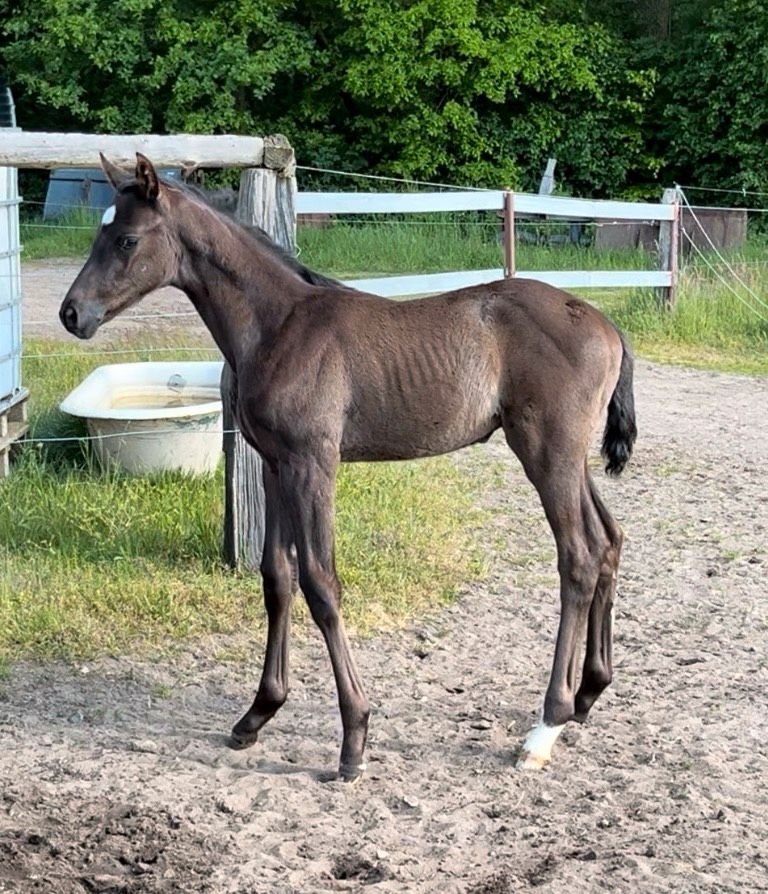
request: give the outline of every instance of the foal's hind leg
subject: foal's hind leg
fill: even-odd
[[[598,581],[601,562],[607,543],[604,529],[597,521],[586,479],[583,458],[585,451],[577,450],[554,437],[547,439],[548,445],[535,453],[508,436],[511,444],[521,459],[530,479],[536,487],[556,541],[560,582],[561,613],[552,672],[545,699],[542,720],[526,738],[518,765],[526,769],[540,768],[550,760],[551,749],[567,721],[573,718],[575,711],[575,696],[580,644],[584,638],[590,608]]]
[[[575,720],[582,722],[586,720],[589,711],[595,701],[612,680],[612,611],[616,588],[618,568],[623,536],[620,528],[606,508],[587,472],[587,482],[599,522],[604,526],[609,542],[604,554],[594,598],[589,613],[586,654],[581,682],[575,698]]]
[[[245,748],[257,742],[258,732],[276,713],[286,700],[288,691],[289,639],[290,629],[290,608],[296,585],[295,563],[289,522],[281,508],[277,476],[263,464],[266,512],[265,539],[261,565],[265,606],[267,617],[267,642],[262,676],[253,704],[232,730],[230,745],[235,748]]]

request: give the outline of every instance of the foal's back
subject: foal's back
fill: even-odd
[[[603,383],[610,360],[605,345],[621,346],[614,328],[598,311],[576,298],[536,281],[516,278],[416,300],[397,302],[348,290],[323,289],[315,292],[294,309],[275,344],[263,392],[290,404],[315,427],[319,416],[327,427],[327,436],[340,442],[342,460],[403,459],[448,452],[486,438],[500,426],[503,414],[532,401],[542,403],[544,391],[568,389],[572,381]],[[594,367],[594,376],[584,375],[585,368]]]

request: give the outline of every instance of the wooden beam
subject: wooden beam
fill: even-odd
[[[273,171],[257,168],[243,171],[241,175],[237,209],[237,220],[248,226],[257,226],[263,230],[279,245],[295,255],[296,249],[296,215],[295,211],[296,181],[294,177],[279,176]]]
[[[254,572],[259,570],[263,548],[265,529],[265,496],[262,478],[262,461],[258,453],[250,447],[241,434],[236,431],[238,423],[236,418],[237,382],[234,371],[225,363],[223,369],[221,383],[224,428],[223,445],[225,460],[225,499],[223,545],[223,559],[232,568],[240,568]]]
[[[27,168],[93,167],[99,165],[99,152],[103,152],[113,162],[122,166],[134,166],[136,151],[142,152],[156,165],[168,167],[192,167],[196,165],[211,168],[234,167],[260,167],[265,162],[265,139],[257,136],[176,134],[170,135],[141,134],[131,135],[28,132],[21,130],[0,132],[0,166]],[[275,161],[279,164],[280,156],[278,152]]]
[[[515,276],[515,226],[514,193],[510,190],[504,193],[503,233],[505,260],[505,269],[504,274],[506,278],[511,278]]]

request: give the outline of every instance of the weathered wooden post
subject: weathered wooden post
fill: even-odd
[[[264,496],[261,459],[239,433],[233,431],[237,426],[234,413],[237,385],[234,372],[225,364],[221,385],[224,427],[225,477],[224,559],[231,566],[257,571],[260,565],[264,536]],[[264,139],[264,167],[245,169],[241,176],[237,216],[242,223],[261,227],[277,244],[293,252],[296,248],[295,177],[295,160],[293,150],[285,137],[277,135]]]
[[[505,259],[504,272],[505,278],[514,278],[516,268],[515,253],[515,239],[514,194],[510,189],[504,192],[504,206],[503,210],[504,232],[504,253]]]
[[[658,288],[656,292],[659,303],[668,309],[675,307],[677,289],[679,256],[680,200],[677,188],[666,188],[662,197],[662,204],[671,204],[673,208],[673,219],[669,221],[660,221],[658,249],[659,269],[670,272],[670,286]]]

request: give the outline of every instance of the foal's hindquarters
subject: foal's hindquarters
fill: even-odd
[[[541,364],[539,377],[515,369],[502,404],[502,425],[508,442],[537,491],[556,542],[561,609],[554,660],[540,720],[526,738],[518,764],[521,769],[538,769],[549,763],[552,747],[568,720],[584,721],[595,700],[612,680],[612,611],[623,534],[598,494],[588,469],[588,455],[597,426],[609,407],[604,447],[610,470],[618,475],[631,450],[635,435],[632,393],[632,360],[619,333],[599,313],[574,298],[566,302],[567,316],[540,330],[543,338],[537,348]],[[579,649],[586,636],[586,653],[580,680],[578,676]]]

